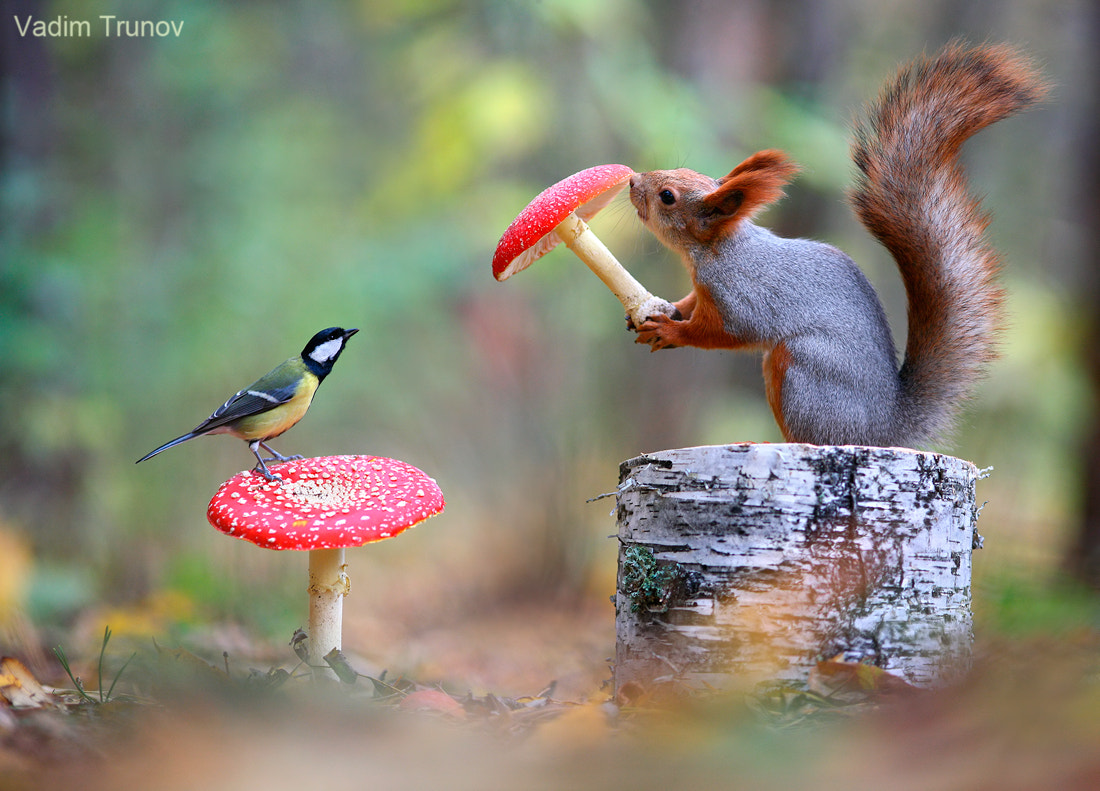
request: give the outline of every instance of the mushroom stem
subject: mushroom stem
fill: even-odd
[[[555,234],[595,273],[621,302],[635,326],[640,325],[647,317],[661,313],[672,315],[675,309],[670,303],[653,295],[621,265],[610,251],[590,229],[586,223],[573,211],[554,230]]]
[[[315,679],[336,679],[335,675],[322,659],[333,650],[341,648],[342,616],[342,602],[350,587],[349,579],[346,573],[345,552],[343,548],[330,549],[317,549],[309,551],[309,608],[308,631],[310,642],[310,661]]]

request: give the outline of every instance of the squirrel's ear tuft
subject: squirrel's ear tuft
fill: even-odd
[[[767,149],[755,153],[738,165],[726,176],[719,181],[722,183],[742,175],[752,173],[771,176],[775,179],[779,187],[789,182],[800,169],[784,152],[776,149]]]
[[[798,166],[781,151],[770,149],[755,153],[737,166],[726,176],[718,181],[718,187],[703,199],[712,217],[712,230],[715,234],[730,223],[750,218],[763,208],[783,197],[783,188],[799,170]]]

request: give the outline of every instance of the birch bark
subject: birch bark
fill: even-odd
[[[950,456],[893,448],[739,444],[667,450],[632,459],[621,464],[618,506],[619,567],[616,596],[616,693],[629,684],[645,690],[661,684],[749,689],[762,682],[805,682],[816,661],[841,656],[844,660],[870,662],[921,686],[946,681],[967,665],[972,643],[971,550],[980,539],[976,534],[975,465]]]

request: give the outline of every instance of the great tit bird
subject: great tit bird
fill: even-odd
[[[268,470],[266,462],[282,462],[301,458],[301,456],[283,456],[266,444],[295,425],[305,414],[319,385],[330,372],[343,350],[348,339],[359,330],[333,327],[319,332],[311,338],[299,356],[292,357],[247,387],[236,393],[191,431],[160,446],[137,461],[142,462],[169,448],[196,437],[209,434],[230,434],[246,441],[259,462],[254,469],[270,481],[279,479]],[[260,447],[272,454],[272,458],[264,460],[259,451]]]

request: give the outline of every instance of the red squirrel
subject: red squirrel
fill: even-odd
[[[790,442],[918,447],[945,437],[960,407],[995,354],[995,340],[1003,315],[1003,292],[996,282],[1000,259],[983,235],[990,220],[969,190],[957,153],[963,142],[978,131],[1041,100],[1048,88],[1028,60],[1006,46],[965,47],[956,43],[904,67],[856,125],[851,153],[858,171],[851,201],[859,220],[894,256],[907,292],[909,327],[905,358],[899,369],[892,334],[877,294],[856,263],[835,247],[811,240],[782,238],[750,221],[756,213],[779,198],[798,167],[780,150],[759,151],[717,180],[687,169],[638,173],[630,180],[630,198],[644,224],[668,247],[682,255],[694,289],[674,305],[679,314],[652,316],[635,328],[638,342],[659,349],[681,346],[762,350],[766,396],[785,439]]]

